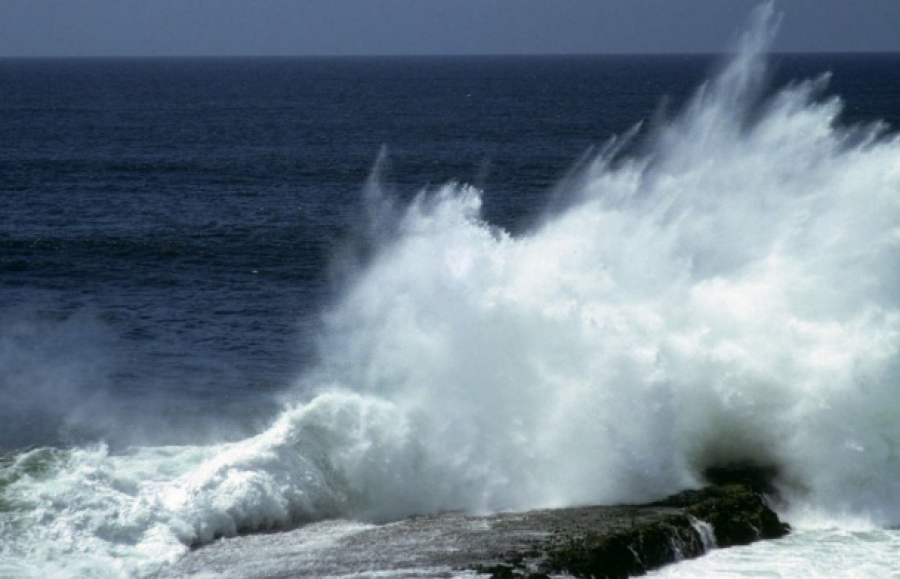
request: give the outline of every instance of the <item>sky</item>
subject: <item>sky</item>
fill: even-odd
[[[685,53],[714,53],[728,50],[757,2],[740,0],[0,0],[0,57],[358,55]],[[784,16],[774,50],[785,52],[900,51],[900,0],[775,0],[775,9]]]

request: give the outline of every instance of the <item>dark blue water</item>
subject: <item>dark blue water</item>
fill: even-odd
[[[340,292],[348,262],[365,253],[351,243],[362,235],[360,193],[383,147],[387,152],[382,181],[399,198],[408,199],[424,188],[456,179],[483,189],[486,220],[515,234],[522,231],[553,202],[555,187],[580,158],[642,120],[645,134],[667,110],[676,110],[716,65],[714,57],[667,57],[152,60],[21,60],[0,62],[0,449],[107,438],[112,445],[151,441],[155,443],[243,436],[261,426],[277,409],[278,397],[314,359],[318,316]],[[774,85],[832,71],[831,90],[845,99],[845,120],[852,123],[880,119],[900,126],[900,57],[889,55],[774,56]]]

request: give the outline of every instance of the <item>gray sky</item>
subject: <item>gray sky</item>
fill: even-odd
[[[757,2],[740,0],[0,0],[0,57],[77,56],[465,54],[510,54],[720,52],[728,48]],[[900,0],[779,0],[774,7],[785,15],[775,49],[781,51],[900,51]]]

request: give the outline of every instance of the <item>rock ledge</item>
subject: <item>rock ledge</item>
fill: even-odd
[[[733,472],[713,473],[719,484],[698,491],[686,491],[662,501],[648,505],[632,507],[631,524],[628,528],[564,528],[527,550],[506,553],[504,558],[476,566],[475,570],[497,578],[520,577],[539,579],[559,574],[600,579],[615,579],[636,576],[671,563],[700,556],[712,549],[748,544],[759,540],[778,538],[787,534],[789,529],[767,505],[759,472],[730,468]]]
[[[349,576],[422,577],[441,578],[478,575],[499,578],[543,578],[562,575],[579,577],[616,578],[639,575],[672,562],[699,556],[712,549],[783,536],[789,530],[768,507],[764,495],[768,475],[759,469],[730,469],[708,472],[709,488],[681,493],[655,504],[628,506],[589,506],[476,516],[455,512],[413,517],[385,524],[373,524],[342,520],[324,520],[285,531],[226,538],[194,550],[172,566],[161,570],[154,578],[287,579]]]

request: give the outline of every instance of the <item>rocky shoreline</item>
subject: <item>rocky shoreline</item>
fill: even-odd
[[[709,487],[698,491],[687,491],[660,502],[634,508],[630,528],[568,528],[556,532],[548,539],[526,553],[506,553],[504,561],[476,567],[478,571],[495,578],[518,577],[537,579],[559,574],[600,579],[616,579],[637,576],[671,563],[700,556],[712,549],[748,544],[759,540],[779,538],[787,534],[789,529],[768,506],[764,495],[750,483],[737,481]]]
[[[713,548],[721,548],[784,536],[789,529],[766,504],[767,474],[759,469],[742,468],[708,472],[711,487],[679,494],[660,502],[637,506],[591,506],[478,516],[450,513],[417,517],[382,525],[355,523],[348,521],[322,521],[284,532],[228,538],[195,550],[156,577],[232,577],[265,579],[375,574],[381,576],[420,577],[487,576],[497,578],[521,577],[535,579],[562,575],[613,579],[640,575],[667,564],[702,555]]]

